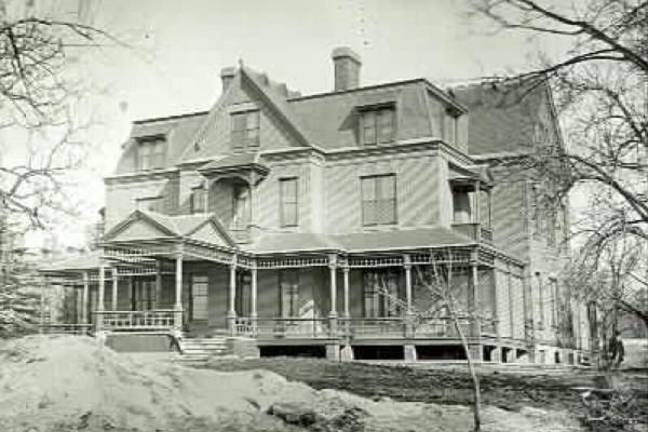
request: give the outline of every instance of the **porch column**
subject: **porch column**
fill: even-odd
[[[161,265],[161,261],[157,260],[159,261],[156,261],[156,269],[155,290],[156,294],[155,303],[156,303],[155,308],[160,309],[161,304],[162,282]]]
[[[412,303],[412,298],[411,263],[411,258],[409,254],[405,254],[403,257],[403,265],[405,272],[406,303],[407,310],[405,316],[405,337],[414,337],[414,325]]]
[[[82,276],[83,280],[82,306],[82,322],[85,324],[89,323],[88,311],[89,293],[89,279],[88,272],[84,271]]]
[[[112,295],[111,308],[113,311],[117,310],[118,300],[118,287],[119,283],[117,267],[113,267],[112,270]]]
[[[344,293],[344,299],[343,309],[344,307],[343,316],[346,318],[350,318],[350,312],[349,307],[350,309],[349,298],[349,277],[350,269],[347,263],[343,268],[343,279],[344,287],[343,285]]]
[[[255,264],[250,270],[251,272],[251,316],[253,319],[257,319],[257,269]]]
[[[100,264],[99,269],[99,284],[98,288],[97,313],[95,322],[97,331],[101,331],[103,326],[103,312],[105,309],[105,304],[104,300],[105,294],[105,272],[106,268],[105,264]]]
[[[182,315],[183,311],[182,302],[183,273],[183,253],[178,253],[176,257],[175,270],[175,293],[174,316],[174,327],[176,331],[180,332],[182,329]]]
[[[257,271],[256,262],[254,262],[250,270],[251,272],[251,306],[250,311],[251,311],[250,315],[253,334],[256,334],[257,314]]]
[[[480,341],[481,329],[479,314],[480,313],[479,306],[478,271],[478,251],[473,251],[471,254],[470,269],[470,281],[468,297],[468,303],[471,320],[470,325],[470,329],[469,342],[472,359],[478,361],[482,361],[482,349]]]
[[[330,301],[329,324],[329,332],[331,337],[337,336],[337,320],[338,316],[337,311],[337,287],[336,283],[337,267],[337,256],[332,253],[329,257],[330,285]]]
[[[41,285],[40,296],[40,320],[39,333],[44,333],[45,315],[45,291],[48,284],[48,276],[44,275]]]
[[[412,313],[412,292],[411,269],[411,260],[409,254],[405,254],[403,257],[403,262],[404,262],[403,266],[405,271],[406,298],[407,308],[407,313]]]
[[[230,290],[229,297],[229,306],[227,314],[227,322],[229,331],[232,336],[235,332],[235,328],[236,318],[237,318],[235,305],[236,289],[236,272],[237,262],[236,255],[234,255],[230,264],[230,279],[229,286]]]

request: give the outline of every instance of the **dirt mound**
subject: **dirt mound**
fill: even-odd
[[[0,430],[25,432],[68,431],[188,431],[312,431],[339,430],[336,425],[353,422],[355,428],[347,430],[384,431],[402,430],[415,431],[470,431],[471,417],[469,409],[461,406],[447,406],[410,402],[395,402],[389,399],[374,401],[347,393],[330,390],[317,391],[301,383],[288,381],[279,375],[266,371],[220,372],[187,368],[166,362],[146,360],[118,354],[100,345],[94,339],[78,337],[32,336],[0,343]],[[532,410],[513,413],[485,406],[484,431],[513,431],[526,430],[559,432],[580,430],[576,421],[561,413]]]

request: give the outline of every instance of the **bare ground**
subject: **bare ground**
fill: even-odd
[[[453,405],[469,405],[472,400],[472,384],[468,373],[456,368],[452,370],[401,366],[360,363],[342,363],[316,359],[280,358],[266,358],[250,360],[214,360],[207,366],[214,370],[227,371],[257,369],[270,370],[291,380],[303,382],[318,390],[327,388],[346,391],[373,399],[387,397],[399,401],[420,402]],[[506,373],[481,370],[480,377],[483,403],[512,411],[519,411],[523,406],[551,410],[566,410],[577,415],[585,415],[584,407],[580,398],[580,392],[573,389],[580,387],[593,387],[595,372],[584,370],[544,373],[535,371],[526,371],[519,373]],[[645,386],[648,376],[644,370],[625,375],[626,383],[638,399],[638,405],[648,407],[648,390]]]

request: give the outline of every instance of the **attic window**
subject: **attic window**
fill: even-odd
[[[360,134],[361,144],[370,146],[373,145],[390,143],[394,141],[395,133],[395,108],[393,104],[387,104],[371,107],[364,107],[360,109],[361,118],[360,119]]]
[[[259,110],[252,110],[254,111],[236,112],[231,114],[231,142],[233,150],[243,150],[249,148],[255,148],[259,146]]]
[[[140,170],[146,170],[162,168],[164,167],[165,160],[166,142],[164,136],[154,136],[137,139],[137,165]]]

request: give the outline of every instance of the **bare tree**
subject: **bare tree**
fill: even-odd
[[[459,301],[458,294],[462,293],[466,299],[465,291],[462,292],[462,284],[466,288],[467,279],[458,280],[458,275],[465,275],[466,267],[460,267],[459,263],[464,262],[465,254],[448,249],[435,254],[431,264],[424,266],[415,266],[416,284],[422,286],[427,294],[426,302],[420,302],[408,309],[408,305],[401,299],[388,290],[385,281],[381,281],[380,293],[388,299],[394,313],[406,313],[406,321],[415,328],[430,323],[451,322],[462,346],[473,387],[473,408],[474,431],[481,431],[481,394],[479,378],[475,369],[469,342],[465,332],[466,324],[470,325],[480,319],[478,306]]]
[[[557,186],[553,198],[566,193],[578,186],[587,185],[587,190],[596,192],[593,204],[607,207],[609,219],[598,227],[601,241],[621,231],[648,239],[648,199],[646,191],[648,184],[648,1],[588,0],[577,5],[539,0],[469,0],[473,15],[487,20],[496,31],[526,32],[538,37],[543,36],[567,48],[557,56],[541,51],[537,66],[516,76],[514,81],[526,83],[527,94],[534,86],[549,80],[557,92],[556,104],[567,128],[567,146],[559,139],[555,145],[538,147],[534,152],[513,158],[527,168],[532,168],[538,178],[550,177]]]
[[[638,246],[645,251],[648,244],[648,0],[587,0],[577,3],[546,0],[469,0],[471,14],[475,20],[484,20],[497,32],[516,32],[547,41],[565,49],[539,52],[537,63],[513,78],[500,80],[501,85],[524,90],[518,93],[520,98],[528,97],[538,86],[550,83],[556,95],[555,106],[566,132],[563,141],[559,133],[556,141],[534,146],[526,151],[500,159],[498,163],[524,171],[527,177],[551,186],[541,193],[542,207],[550,208],[574,191],[587,198],[586,210],[573,226],[571,239],[577,238],[583,248],[574,265],[582,265],[580,270],[571,269],[571,273],[585,278],[597,265],[604,264],[610,272],[607,283],[598,284],[597,289],[588,294],[609,299],[645,321],[645,313],[626,295],[620,295],[610,261],[601,259],[612,250],[621,250],[635,238]]]
[[[56,218],[74,212],[76,200],[67,193],[68,173],[83,164],[87,151],[84,134],[93,123],[83,115],[80,101],[87,95],[83,77],[72,66],[81,61],[82,55],[103,45],[114,45],[118,42],[106,32],[55,8],[63,5],[43,6],[40,2],[0,0],[0,296],[4,304],[19,305],[18,309],[7,310],[1,321],[5,324],[10,321],[21,322],[20,306],[31,294],[23,289],[25,284],[33,284],[34,280],[20,278],[21,265],[13,265],[11,256],[12,238],[31,228],[47,229],[51,227]],[[86,10],[85,2],[80,2],[76,7]]]
[[[61,176],[66,170],[78,166],[84,155],[80,148],[79,134],[88,124],[79,125],[77,103],[85,91],[80,79],[70,72],[69,66],[83,50],[116,41],[104,31],[79,22],[61,20],[45,15],[36,15],[36,11],[28,7],[20,17],[11,17],[6,1],[1,1],[0,6],[0,124],[4,139],[12,139],[11,149],[15,160],[11,161],[6,155],[0,155],[0,200],[3,210],[2,218],[9,221],[1,225],[6,227],[20,221],[34,227],[43,227],[46,210],[60,211],[69,199],[60,196],[62,192]]]

